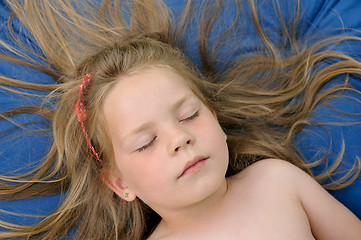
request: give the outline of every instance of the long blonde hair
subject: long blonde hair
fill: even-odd
[[[8,199],[10,195],[16,199],[66,192],[66,196],[61,205],[41,222],[33,226],[20,226],[1,222],[13,232],[0,232],[0,237],[14,237],[54,239],[64,236],[76,227],[76,239],[140,239],[146,237],[158,223],[159,217],[139,199],[129,203],[116,196],[102,181],[102,173],[114,167],[112,144],[106,134],[101,108],[103,100],[119,77],[149,66],[169,67],[185,79],[197,96],[211,109],[216,112],[219,122],[228,136],[230,163],[227,176],[235,174],[254,162],[267,157],[286,159],[311,174],[311,166],[303,160],[292,141],[306,124],[310,124],[309,117],[318,103],[337,97],[340,91],[348,90],[358,92],[347,84],[347,77],[344,84],[335,86],[324,92],[320,91],[322,86],[337,76],[344,74],[361,74],[361,64],[353,58],[327,48],[338,42],[350,40],[361,40],[355,37],[337,37],[321,39],[310,46],[299,44],[295,39],[296,23],[288,27],[281,19],[284,43],[277,47],[269,38],[260,24],[255,1],[249,3],[253,24],[261,40],[259,49],[251,54],[241,56],[225,63],[221,70],[217,65],[219,44],[215,43],[211,51],[207,40],[224,4],[220,1],[201,5],[202,14],[197,15],[192,11],[194,2],[188,0],[183,11],[177,19],[162,1],[103,1],[99,3],[76,1],[36,1],[26,0],[23,5],[20,1],[7,1],[14,14],[34,36],[41,50],[37,55],[50,65],[43,65],[4,44],[9,51],[18,55],[19,59],[4,55],[2,58],[36,68],[50,74],[59,83],[53,86],[26,83],[2,77],[0,82],[6,85],[50,91],[45,101],[56,101],[55,112],[42,106],[25,110],[39,113],[52,121],[53,144],[45,160],[34,172],[11,178],[3,175],[0,194],[2,199]],[[88,73],[93,73],[94,77],[84,96],[87,113],[86,127],[88,135],[104,163],[99,164],[88,145],[76,116],[75,107],[81,80]],[[198,71],[196,66],[181,52],[190,50],[184,44],[188,27],[195,19],[199,23],[198,40],[202,74]],[[230,43],[234,40],[225,37],[236,33],[243,7],[237,2],[237,14],[227,31],[219,36],[218,43]],[[347,186],[360,174],[360,162],[358,158],[355,165],[343,182],[339,182],[325,186],[331,189]],[[335,169],[342,159],[342,152],[335,166],[316,178],[320,182],[333,174]],[[337,58],[339,61],[319,70],[320,63],[329,58]],[[17,113],[18,108],[0,115],[6,119]],[[293,54],[285,55],[283,51],[286,44]],[[20,57],[27,57],[27,62],[21,62]],[[5,183],[18,181],[17,185]]]

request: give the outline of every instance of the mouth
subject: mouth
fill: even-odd
[[[205,157],[197,156],[192,160],[187,162],[187,163],[184,168],[183,172],[178,177],[178,179],[185,176],[189,175],[195,172],[204,166],[206,161],[209,157]]]

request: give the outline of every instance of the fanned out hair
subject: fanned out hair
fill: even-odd
[[[197,96],[211,109],[216,112],[219,121],[228,138],[230,161],[227,176],[235,174],[256,161],[266,158],[279,158],[289,161],[311,174],[311,168],[326,161],[326,157],[312,164],[306,163],[293,141],[296,135],[307,125],[312,124],[308,119],[318,105],[339,97],[345,91],[360,92],[348,85],[348,77],[352,75],[358,77],[361,73],[361,64],[357,59],[332,49],[333,45],[346,41],[360,41],[359,37],[349,36],[322,37],[301,43],[297,31],[301,14],[299,1],[294,1],[295,6],[292,12],[295,16],[291,24],[284,19],[281,7],[277,1],[270,1],[268,6],[276,12],[279,38],[275,40],[268,36],[268,30],[261,23],[257,0],[232,3],[235,7],[228,18],[229,22],[221,22],[221,15],[229,10],[228,1],[185,1],[180,9],[172,11],[160,0],[49,1],[7,0],[7,4],[13,11],[8,25],[17,49],[0,40],[1,47],[8,52],[0,55],[1,59],[34,68],[52,76],[57,83],[53,85],[29,83],[1,76],[0,82],[3,89],[10,87],[41,90],[49,93],[40,107],[22,107],[1,113],[0,121],[9,121],[18,114],[33,113],[43,116],[51,122],[52,145],[47,156],[35,170],[18,176],[0,176],[0,200],[12,200],[66,193],[63,203],[40,222],[31,226],[23,226],[1,221],[0,225],[10,230],[0,233],[0,238],[57,239],[64,237],[74,230],[76,239],[142,239],[147,237],[161,219],[139,199],[129,203],[116,196],[102,181],[102,174],[115,166],[112,146],[104,127],[104,118],[101,111],[104,98],[120,77],[147,67],[157,66],[171,69],[184,78]],[[86,128],[90,139],[104,163],[99,163],[86,142],[75,112],[75,104],[82,79],[88,73],[93,73],[94,77],[84,96],[87,112]],[[354,167],[340,180],[326,185],[326,189],[338,189],[349,185],[358,177],[361,168],[360,159],[356,158]],[[31,34],[39,48],[31,49],[17,38],[11,26],[14,21],[19,21]],[[321,183],[334,174],[343,157],[342,150],[335,164],[315,178]],[[254,48],[245,48],[243,43],[247,38],[248,31],[255,31]],[[344,76],[344,82],[322,91],[322,87],[338,76]],[[190,31],[196,22],[197,34],[193,40],[194,46],[186,44]],[[193,56],[201,62],[197,66],[188,56],[195,49]],[[221,25],[226,29],[223,33],[215,30]],[[47,102],[55,103],[55,107],[47,107]]]

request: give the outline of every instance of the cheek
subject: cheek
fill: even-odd
[[[124,179],[128,185],[130,187],[137,191],[144,191],[144,189],[148,189],[156,186],[161,183],[164,176],[164,165],[160,165],[158,161],[152,161],[155,160],[148,156],[148,157],[135,156],[131,157],[128,156],[126,162],[122,161],[122,162],[118,161],[117,165]]]
[[[228,147],[226,139],[226,136],[218,122],[218,121],[212,114],[212,118],[209,118],[209,121],[203,123],[202,130],[202,141],[207,144],[207,146],[211,149],[215,150],[216,153],[217,151],[217,156],[223,159],[228,161]]]
[[[125,180],[129,182],[129,181],[133,181],[138,178],[138,177],[143,175],[147,175],[147,169],[144,164],[142,164],[138,162],[134,159],[128,156],[129,157],[116,157],[116,164],[119,171]]]
[[[168,196],[173,194],[172,189],[172,184],[168,174],[166,174],[170,171],[156,163],[152,163],[150,159],[146,159],[149,161],[140,162],[132,165],[128,175],[128,187],[141,199],[148,205],[152,205],[152,203],[158,203],[164,201],[164,196]]]
[[[217,144],[224,143],[226,139],[225,133],[223,131],[221,127],[218,122],[218,121],[212,113],[209,113],[209,117],[208,115],[205,122],[204,120],[199,126],[201,130],[202,128],[202,134],[207,137],[207,141],[212,142],[210,143]]]

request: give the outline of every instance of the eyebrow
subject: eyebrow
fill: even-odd
[[[145,123],[131,131],[123,138],[123,140],[127,138],[132,135],[134,135],[147,129],[153,125],[153,122],[147,122]],[[173,111],[177,109],[184,104],[187,100],[193,96],[193,94],[187,94],[174,103],[171,108]]]

